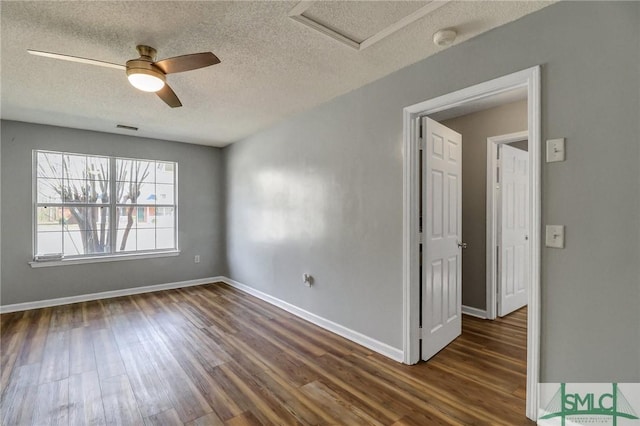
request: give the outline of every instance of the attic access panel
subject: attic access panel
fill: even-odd
[[[369,2],[358,1],[344,2],[302,1],[290,11],[289,17],[358,51],[363,50],[443,6],[451,0],[417,1]]]

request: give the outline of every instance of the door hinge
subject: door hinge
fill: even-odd
[[[424,239],[423,235],[424,235],[421,231],[418,235],[418,240],[419,244],[424,244]]]

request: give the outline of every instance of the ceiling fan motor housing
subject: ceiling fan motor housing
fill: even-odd
[[[156,59],[157,52],[155,48],[149,46],[143,45],[137,45],[136,48],[142,59],[143,58],[148,58],[150,62],[154,62]]]
[[[160,79],[164,82],[166,78],[165,74],[155,66],[152,62],[145,59],[138,59],[130,60],[126,62],[126,72],[128,76],[132,74],[144,74],[151,75]]]

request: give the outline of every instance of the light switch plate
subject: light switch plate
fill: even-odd
[[[564,225],[547,225],[545,234],[545,243],[546,247],[557,248],[564,248]]]
[[[559,138],[557,139],[551,139],[546,141],[546,162],[558,162],[565,161],[565,138]]]

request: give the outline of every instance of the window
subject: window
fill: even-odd
[[[106,257],[133,254],[177,251],[177,162],[121,158],[45,151],[34,151],[35,200],[34,261]]]

